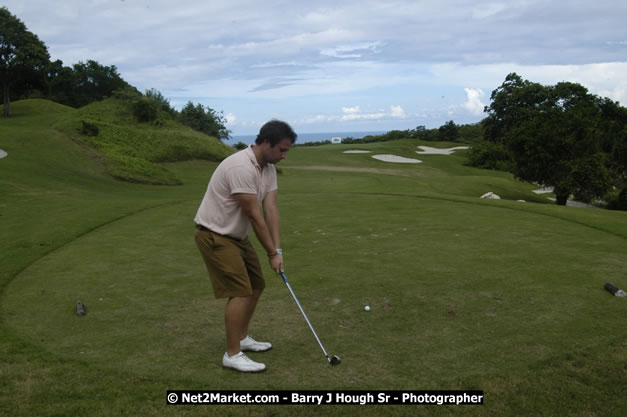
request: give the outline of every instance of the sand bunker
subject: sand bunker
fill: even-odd
[[[399,163],[420,163],[423,161],[416,159],[408,158],[395,155],[387,154],[380,154],[376,155],[373,155],[372,158],[382,161],[386,162]]]
[[[370,153],[371,153],[371,151],[363,150],[347,150],[343,153],[352,154]]]
[[[443,149],[435,148],[424,146],[417,146],[423,150],[421,151],[416,151],[416,153],[421,154],[431,154],[450,155],[456,151],[456,150],[469,149],[469,147],[467,146],[461,146],[450,148]]]
[[[553,187],[544,187],[539,189],[533,190],[534,193],[539,194],[551,193],[554,191]]]
[[[420,171],[416,170],[397,169],[381,168],[363,168],[339,166],[323,166],[309,165],[305,166],[300,165],[296,166],[290,166],[289,169],[319,170],[327,171],[344,172],[367,173],[390,175],[409,177],[415,177],[424,175]]]

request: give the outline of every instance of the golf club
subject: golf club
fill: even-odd
[[[336,354],[330,357],[321,342],[318,336],[309,320],[297,298],[290,285],[284,272],[280,272],[281,277],[282,277],[284,282],[289,290],[293,298],[310,328],[319,344],[323,352],[329,363],[333,366],[337,365],[341,363],[341,359]]]
[[[627,297],[627,293],[624,291],[618,288],[611,283],[607,282],[609,283],[605,283],[604,288],[613,295],[617,297]]]

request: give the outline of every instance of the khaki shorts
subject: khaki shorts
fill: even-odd
[[[237,297],[243,297],[253,295],[253,289],[261,289],[266,288],[258,256],[248,238],[240,240],[218,234],[206,229],[198,229],[195,235],[195,240],[206,265],[212,284],[216,298]]]

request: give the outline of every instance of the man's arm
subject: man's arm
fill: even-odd
[[[282,259],[275,250],[279,247],[274,242],[269,228],[261,214],[258,200],[255,194],[234,194],[234,197],[242,209],[249,219],[257,237],[269,256],[270,263],[273,270],[278,273],[283,270],[283,264]]]
[[[262,203],[265,221],[269,229],[270,233],[272,239],[276,249],[280,248],[280,217],[278,207],[277,199],[278,192],[275,190],[267,194]]]

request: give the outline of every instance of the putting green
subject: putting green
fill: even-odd
[[[609,341],[622,331],[624,307],[602,290],[603,283],[623,276],[627,267],[625,239],[578,224],[527,211],[407,196],[326,194],[322,204],[319,195],[297,195],[281,200],[283,245],[286,255],[286,272],[291,284],[329,353],[343,357],[342,367],[325,368],[323,355],[283,284],[264,264],[268,286],[251,328],[253,334],[272,341],[276,348],[260,357],[270,366],[266,377],[276,379],[265,388],[393,388],[422,386],[451,388],[452,379],[527,366],[575,347],[582,348]],[[198,200],[152,208],[103,226],[38,260],[16,277],[3,294],[2,314],[11,329],[53,354],[90,362],[97,366],[127,370],[134,373],[204,383],[220,376],[220,358],[223,351],[223,302],[214,299],[204,266],[193,241],[193,218]],[[234,376],[219,387],[254,387],[256,378]],[[79,318],[74,311],[77,298],[87,306],[87,315]]]

